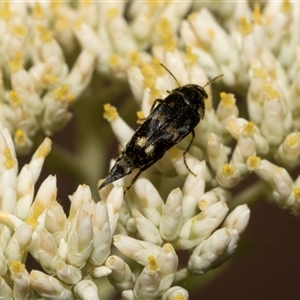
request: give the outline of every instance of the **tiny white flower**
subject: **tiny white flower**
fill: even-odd
[[[96,300],[100,299],[99,297],[98,290],[97,286],[93,281],[85,279],[76,284],[74,288],[75,295],[79,298],[77,299],[91,299]]]

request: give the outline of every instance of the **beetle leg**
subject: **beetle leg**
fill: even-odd
[[[157,103],[161,103],[165,100],[159,99],[155,99],[155,100],[152,106],[151,107],[150,112],[152,112],[155,107]]]
[[[192,139],[189,144],[187,148],[184,152],[183,154],[184,162],[185,165],[189,172],[193,174],[195,176],[197,175],[193,172],[192,171],[188,166],[186,160],[186,154],[190,148],[190,147],[192,144],[195,137],[195,133],[194,130],[191,131],[192,135]]]

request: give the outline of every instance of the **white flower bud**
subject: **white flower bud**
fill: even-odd
[[[220,224],[224,219],[228,211],[227,203],[220,201],[214,204],[213,204],[206,208],[206,209],[183,224],[180,234],[178,238],[175,243],[177,248],[182,249],[189,249],[194,247],[210,235]]]
[[[94,212],[92,217],[93,227],[93,249],[91,254],[89,260],[93,266],[100,266],[105,260],[108,256],[110,252],[112,237],[112,232],[110,226],[108,213],[105,204],[101,201],[95,205]]]
[[[164,240],[171,241],[177,238],[179,234],[182,225],[183,219],[183,209],[182,205],[183,201],[183,197],[181,191],[177,188],[170,193],[165,204],[160,221],[159,232],[161,236]]]
[[[145,178],[139,178],[136,182],[134,186],[135,191],[138,197],[141,207],[142,211],[147,219],[151,222],[153,223],[153,225],[158,227],[160,222],[161,212],[163,209],[164,204],[163,201],[158,192],[149,180]]]
[[[177,286],[174,286],[172,287],[166,291],[166,293],[160,298],[163,300],[174,300],[178,299],[183,300],[188,300],[189,298],[189,296],[188,291],[181,287]]]
[[[138,231],[139,234],[143,240],[154,244],[155,245],[161,245],[163,241],[161,237],[160,236],[158,229],[151,221],[146,218],[140,213],[139,214],[138,210],[134,209],[132,212],[134,218],[136,223],[136,227]]]
[[[130,269],[130,268],[126,262],[121,258],[117,256],[111,256],[106,260],[105,265],[112,271],[111,273],[108,277],[109,280],[117,290],[122,291],[129,289],[132,289],[134,282],[135,277],[133,272]]]
[[[66,239],[67,235],[67,225],[68,225],[66,216],[61,205],[56,201],[52,201],[49,205],[46,211],[44,225],[46,230],[51,233],[57,245],[58,245],[61,239]]]
[[[104,118],[108,120],[110,123],[113,131],[121,145],[124,147],[130,139],[134,133],[134,130],[128,126],[118,114],[116,108],[112,106],[109,104],[105,104],[104,107]]]
[[[57,262],[56,268],[56,272],[59,279],[68,284],[73,285],[77,283],[82,279],[82,275],[81,270],[71,265],[66,264],[64,261],[61,260]]]
[[[90,280],[83,280],[81,281],[75,285],[74,290],[74,292],[77,298],[81,300],[85,300],[90,299],[97,300],[101,299],[99,297],[97,285],[92,281]]]
[[[14,261],[10,266],[11,277],[12,277],[14,283],[13,292],[13,299],[17,300],[28,299],[32,298],[33,294],[33,290],[30,284],[30,281],[29,274],[26,269],[25,266],[18,261]]]
[[[231,197],[231,195],[229,191],[220,187],[217,187],[203,194],[200,200],[199,201],[199,208],[202,212],[204,210],[211,205],[219,201],[223,201],[227,203],[230,201]]]
[[[196,175],[192,174],[189,174],[186,180],[182,189],[183,197],[184,195],[183,202],[183,212],[184,220],[188,219],[195,215],[196,210],[198,206],[198,202],[204,191],[205,187],[205,177],[207,168],[206,167],[205,161],[197,163],[194,167],[194,171]]]
[[[138,278],[137,276],[136,282],[134,286],[134,293],[137,299],[157,299],[157,294],[158,290],[161,280],[161,275],[159,269],[159,265],[158,263],[153,256],[149,256],[148,259],[148,263],[139,276]]]
[[[9,264],[13,263],[14,261],[18,261],[23,262],[27,254],[32,239],[33,231],[33,227],[25,223],[22,223],[16,230],[14,234],[12,236],[6,248],[5,253],[6,258]]]
[[[29,164],[28,164],[31,170],[34,182],[35,184],[41,172],[42,167],[45,159],[49,153],[51,149],[51,145],[52,143],[50,139],[49,138],[45,138],[41,145],[38,148],[35,152]]]
[[[239,183],[242,178],[241,179],[241,175],[237,167],[231,164],[224,164],[219,170],[217,173],[216,178],[217,181],[220,185],[221,186],[225,188],[230,188],[235,186]]]
[[[276,158],[281,162],[286,165],[290,167],[294,167],[297,162],[299,161],[300,151],[300,133],[298,132],[293,132],[289,134],[288,134],[283,142],[282,142],[277,150],[276,154]]]
[[[67,242],[69,247],[69,251],[67,257],[68,262],[74,266],[81,268],[86,264],[86,262],[92,251],[93,245],[93,227],[91,217],[84,209],[80,209],[76,215],[76,216],[72,222],[71,228],[69,233]]]
[[[224,228],[216,231],[209,237],[193,250],[193,252],[189,260],[188,265],[189,270],[194,274],[203,274],[210,269],[214,268],[214,265],[218,260],[222,256],[230,242],[231,237],[228,231]]]
[[[37,293],[42,297],[50,299],[72,300],[75,298],[74,297],[71,291],[67,286],[57,279],[42,272],[34,270],[32,270],[30,274],[30,281],[32,286]]]
[[[114,244],[116,248],[126,256],[132,259],[137,261],[138,263],[143,265],[146,266],[148,262],[148,258],[151,254],[152,255],[156,257],[160,252],[161,248],[150,243],[138,240],[127,236],[115,235],[114,238]]]
[[[88,212],[92,213],[95,204],[92,198],[91,190],[90,190],[89,186],[85,185],[79,185],[77,189],[73,195],[69,196],[71,203],[69,215],[69,219],[71,220],[75,218],[75,216],[79,209],[83,206],[85,207],[85,210],[90,211]]]
[[[45,271],[50,274],[56,274],[56,272],[57,264],[60,259],[58,252],[57,246],[53,237],[47,230],[43,229],[39,232],[37,245],[36,249],[39,259],[40,263]]]
[[[13,299],[13,294],[12,290],[6,282],[1,276],[0,278],[0,298],[5,299]]]
[[[243,233],[247,226],[249,221],[250,215],[250,211],[247,205],[243,204],[244,205],[240,205],[233,210],[226,218],[222,226],[228,229],[233,229],[237,231],[240,236]]]
[[[216,172],[220,167],[228,162],[227,148],[221,143],[219,136],[213,133],[211,133],[207,138],[207,151],[209,163],[213,170]]]

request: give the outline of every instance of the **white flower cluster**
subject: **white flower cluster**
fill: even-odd
[[[250,213],[247,203],[260,196],[268,197],[265,182],[270,188],[270,194],[277,205],[292,211],[294,215],[300,215],[300,176],[294,180],[288,172],[299,166],[300,152],[299,116],[300,82],[300,4],[286,0],[251,6],[245,1],[230,3],[223,1],[216,7],[213,2],[185,1],[123,1],[81,1],[74,3],[60,1],[14,2],[5,1],[0,3],[0,245],[0,299],[101,299],[108,299],[115,290],[121,293],[122,299],[188,299],[188,291],[176,284],[191,274],[202,274],[222,264],[235,250],[240,237],[248,224]],[[99,191],[101,201],[94,203],[89,186],[81,185],[70,198],[71,205],[68,217],[57,200],[56,176],[48,176],[36,192],[35,187],[45,159],[51,149],[51,141],[47,137],[33,155],[32,160],[19,171],[15,152],[25,154],[32,148],[34,135],[42,130],[47,136],[62,128],[71,118],[70,106],[89,84],[94,70],[118,78],[127,80],[140,109],[139,118],[144,119],[149,113],[155,99],[164,99],[177,83],[160,64],[164,64],[174,75],[180,84],[194,83],[203,86],[210,78],[223,74],[222,79],[212,84],[217,88],[221,83],[236,94],[221,92],[218,101],[213,101],[212,86],[205,87],[209,96],[205,103],[205,117],[195,129],[196,136],[193,145],[186,156],[186,162],[194,174],[190,173],[183,159],[183,152],[190,141],[189,137],[173,148],[159,161],[139,178],[124,198],[122,186],[127,186],[130,178],[123,178]],[[125,146],[135,131],[122,120],[111,104],[105,104],[104,113],[121,145]],[[230,189],[247,180],[249,173],[255,173],[259,181],[250,184],[242,195],[232,197]],[[28,254],[40,264],[44,272],[36,270],[26,271]],[[187,265],[179,267],[177,251],[186,249],[189,254]],[[79,47],[80,52],[72,68],[67,65],[68,55],[72,56]],[[171,189],[167,183],[177,186],[183,182],[178,177],[184,178],[183,188]]]
[[[0,230],[1,234],[0,253],[0,298],[32,299],[35,292],[46,299],[99,299],[98,288],[93,279],[107,276],[112,285],[121,292],[124,299],[170,299],[181,294],[182,299],[187,299],[187,292],[180,287],[174,286],[178,265],[178,258],[175,250],[194,250],[189,260],[187,273],[201,274],[220,264],[230,256],[236,248],[239,237],[247,225],[250,212],[246,205],[239,206],[226,217],[228,210],[227,201],[228,193],[220,187],[204,193],[206,169],[205,162],[197,163],[195,167],[196,177],[190,173],[182,190],[178,188],[170,193],[165,204],[151,183],[146,178],[140,178],[135,185],[137,198],[126,208],[123,204],[123,188],[115,187],[108,193],[103,191],[105,201],[93,202],[89,186],[80,186],[70,198],[71,204],[68,218],[57,200],[56,178],[52,176],[46,178],[35,195],[34,186],[39,176],[44,160],[51,149],[51,142],[47,137],[34,154],[31,161],[19,171],[13,141],[8,130],[1,125],[0,130],[0,156],[1,162],[0,193]],[[112,240],[117,226],[119,234],[114,236],[114,245],[118,250],[144,267],[138,277],[123,259],[115,255],[110,256]],[[26,268],[26,260],[29,253],[41,266],[46,273],[33,269],[29,274]],[[5,279],[9,276],[13,283],[12,288]],[[138,235],[139,239],[131,237]]]
[[[14,140],[18,153],[27,154],[31,149],[33,144],[32,140],[39,130],[43,130],[46,135],[50,135],[65,126],[73,115],[69,111],[70,105],[75,101],[89,83],[94,69],[95,61],[95,53],[83,47],[71,70],[68,66],[62,48],[55,37],[55,33],[51,27],[54,18],[58,27],[59,21],[58,16],[63,13],[53,6],[50,10],[50,3],[38,3],[1,1],[0,6],[0,31],[1,35],[0,48],[1,57],[0,64],[0,120],[10,131],[14,135]],[[63,37],[57,34],[61,40]]]

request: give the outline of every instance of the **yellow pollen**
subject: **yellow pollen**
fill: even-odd
[[[148,266],[151,271],[158,271],[159,267],[159,266],[157,262],[153,256],[151,254],[148,258]]]
[[[22,100],[19,94],[13,90],[12,89],[9,93],[9,95],[10,103],[15,107],[17,107],[21,105],[23,101]]]
[[[103,116],[107,121],[111,122],[117,119],[118,117],[118,115],[116,107],[112,106],[108,103],[106,104],[104,104],[104,112]]]
[[[47,84],[54,85],[58,82],[58,78],[54,75],[50,73],[46,74],[43,77],[44,82]]]
[[[44,18],[44,14],[43,10],[41,6],[38,2],[36,2],[33,9],[33,14],[34,18],[39,19],[40,19]]]
[[[197,17],[197,13],[196,12],[192,12],[194,13],[189,14],[187,19],[190,21],[194,21]]]
[[[295,195],[295,196],[299,202],[300,198],[300,189],[299,188],[295,188],[293,191]]]
[[[261,22],[261,12],[260,5],[257,3],[254,4],[254,5],[253,18],[253,22],[256,24],[260,24]]]
[[[285,14],[290,14],[292,10],[292,6],[289,0],[284,0],[281,6],[281,11]]]
[[[192,52],[192,47],[188,46],[186,48],[186,56],[188,63],[192,65],[196,63],[198,59],[198,55],[193,53]]]
[[[26,135],[23,130],[18,129],[15,133],[14,138],[16,144],[20,145],[24,144],[24,143],[26,139]]]
[[[261,158],[257,156],[249,156],[247,160],[247,166],[250,171],[253,171],[258,168],[261,162]]]
[[[3,164],[6,169],[10,169],[14,168],[14,167],[16,164],[16,160],[12,157],[10,149],[7,146],[4,151],[4,155],[6,159],[3,163]]]
[[[16,273],[20,273],[24,271],[25,269],[25,265],[23,264],[19,261],[13,261],[10,266],[10,268],[12,272],[18,274]]]
[[[27,28],[25,26],[15,25],[12,29],[12,34],[13,34],[19,37],[24,37],[27,33]]]
[[[129,55],[129,59],[132,64],[135,65],[139,65],[141,60],[140,61],[140,57],[137,51],[132,51]]]
[[[17,51],[14,56],[12,60],[10,60],[9,65],[11,72],[18,72],[21,68],[22,70],[23,65],[23,61],[22,56],[20,51]]]
[[[247,123],[243,126],[243,132],[244,134],[249,136],[253,136],[255,132],[254,122],[251,121]]]
[[[70,22],[67,18],[63,17],[60,17],[55,20],[55,29],[59,31],[63,31],[64,29],[68,28],[69,22]]]
[[[281,100],[280,95],[280,93],[270,85],[264,85],[263,88],[264,93],[268,100],[270,100],[277,99],[278,101]]]
[[[143,112],[141,111],[137,111],[137,115],[138,119],[137,122],[138,124],[142,124],[145,120],[146,118]]]
[[[74,95],[71,93],[69,93],[69,86],[67,85],[62,85],[62,86],[54,90],[55,99],[58,101],[63,101],[72,102],[74,99]]]
[[[119,65],[120,61],[120,55],[118,54],[114,54],[110,56],[109,60],[109,64],[111,67],[115,67]]]
[[[167,18],[162,18],[158,24],[158,31],[163,42],[163,46],[166,50],[170,51],[174,51],[176,46],[176,42],[174,33],[171,27]]]
[[[39,203],[34,203],[33,205],[32,212],[31,212],[26,220],[26,223],[31,226],[36,227],[38,223],[37,221],[38,217],[42,214],[45,209],[45,207],[40,205]]]
[[[108,9],[106,13],[106,14],[108,18],[109,19],[113,19],[117,17],[119,13],[119,10],[115,7],[111,7],[113,8]]]
[[[11,10],[10,9],[9,5],[9,1],[4,1],[2,7],[0,9],[0,18],[6,20],[6,21],[10,19],[11,18],[13,14]]]
[[[228,94],[224,92],[221,92],[220,94],[221,100],[221,104],[224,106],[229,107],[233,107],[231,106],[235,105],[235,98],[233,94],[229,93]]]
[[[296,132],[289,134],[286,139],[286,141],[287,145],[291,147],[295,146],[299,144],[300,133],[299,132]]]
[[[168,244],[165,244],[163,248],[164,248],[164,250],[168,253],[172,253],[174,249],[171,244],[167,243]]]
[[[34,155],[35,158],[45,158],[49,153],[51,149],[51,145],[52,143],[51,139],[47,137],[44,141],[39,147]]]
[[[222,174],[223,176],[230,177],[234,176],[236,170],[234,166],[229,164],[226,164],[222,166]]]
[[[264,69],[260,68],[255,68],[253,71],[255,76],[259,78],[266,79],[268,76]]]
[[[48,43],[52,42],[53,38],[53,34],[52,31],[40,25],[39,26],[38,24],[37,29],[39,32],[39,38],[42,42],[47,43]]]
[[[240,20],[239,29],[242,35],[245,35],[243,36],[250,34],[252,31],[252,27],[251,23],[249,23],[247,19],[245,18],[247,17],[241,17]]]
[[[176,294],[174,298],[171,299],[174,300],[187,300],[187,298],[182,294],[177,294],[177,296]]]

